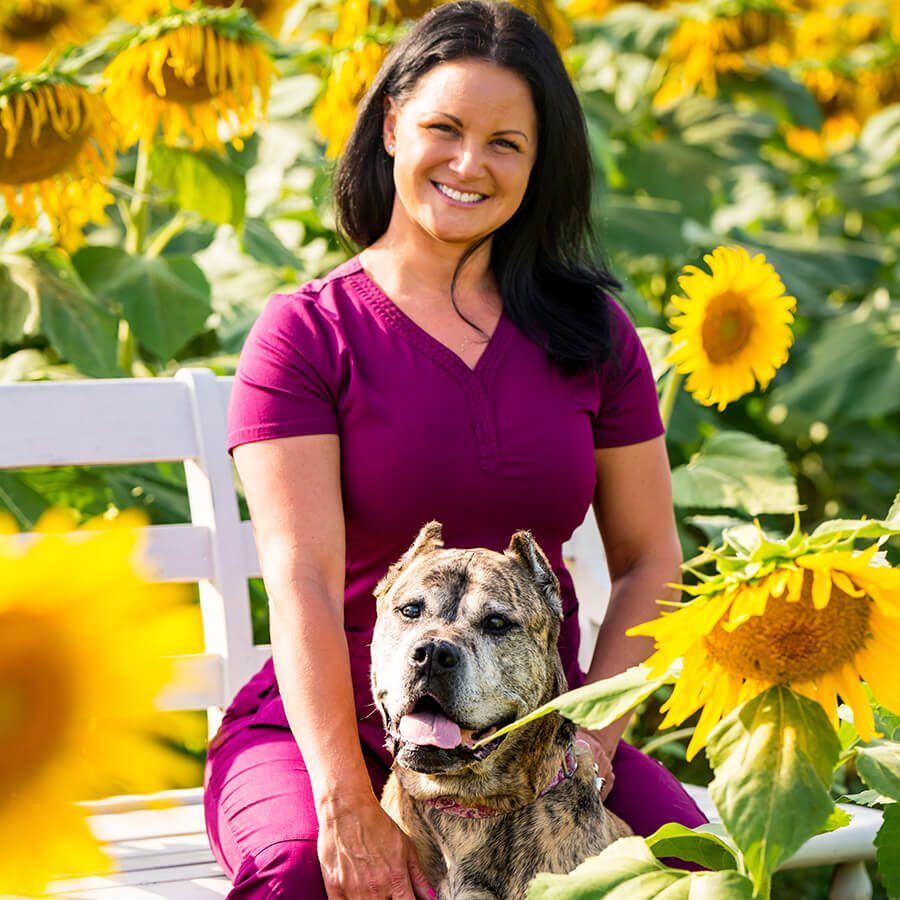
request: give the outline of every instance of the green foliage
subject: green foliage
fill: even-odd
[[[664,897],[668,900],[751,900],[753,892],[750,880],[735,871],[705,872],[689,872],[666,868],[655,859],[643,837],[629,837],[618,840],[599,855],[583,863],[570,873],[562,875],[538,874],[527,891],[527,900],[595,900],[602,897],[608,900],[649,900],[656,897]]]
[[[783,513],[795,511],[798,505],[796,486],[788,466],[785,453],[780,447],[760,440],[752,435],[735,432],[719,432],[707,441],[687,465],[678,467],[672,471],[673,498],[676,506],[715,509],[734,509],[754,515],[762,513]]]
[[[122,317],[129,323],[138,341],[159,359],[168,360],[202,329],[211,312],[210,287],[202,271],[189,256],[169,256],[154,258],[132,255],[117,247],[89,246],[79,251],[72,260],[83,281],[93,290],[94,295],[109,305],[120,304]]]
[[[841,749],[837,737],[822,707],[784,687],[774,686],[728,715],[710,734],[706,749],[716,775],[709,790],[723,823],[741,851],[747,869],[758,891],[775,870],[827,821],[834,807],[827,789]]]
[[[654,679],[648,679],[649,670],[642,666],[635,666],[616,676],[586,685],[563,694],[525,716],[494,732],[491,736],[476,743],[476,747],[549,714],[555,712],[588,729],[601,729],[615,721],[651,694],[661,685],[671,680],[669,673]]]
[[[738,862],[735,852],[726,841],[714,834],[701,829],[693,830],[676,823],[667,823],[646,839],[647,845],[657,858],[675,858],[695,863],[711,871],[738,869]]]
[[[900,897],[900,804],[895,803],[886,807],[884,813],[884,822],[875,840],[876,848],[876,858],[880,874],[890,897]]]
[[[154,188],[163,192],[164,198],[175,208],[195,212],[208,221],[222,225],[230,225],[237,229],[243,228],[246,202],[246,183],[242,173],[225,158],[210,151],[191,151],[155,144],[150,155],[150,171]]]
[[[857,748],[856,767],[859,774],[868,786],[896,802],[900,800],[900,743],[885,741]]]

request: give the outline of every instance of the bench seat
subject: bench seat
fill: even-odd
[[[50,896],[68,898],[93,898],[97,900],[149,900],[154,897],[175,900],[210,900],[227,895],[230,885],[210,852],[204,829],[201,788],[145,796],[126,796],[84,804],[91,812],[91,826],[119,867],[119,872],[57,881],[49,889]],[[875,810],[841,804],[853,817],[852,823],[844,829],[812,838],[782,868],[795,868],[862,861],[874,858],[873,840],[882,820],[881,813]],[[687,785],[687,790],[713,822],[717,821],[707,788]]]

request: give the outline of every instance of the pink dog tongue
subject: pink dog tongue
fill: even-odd
[[[406,741],[419,745],[431,745],[446,749],[453,749],[461,743],[462,737],[460,729],[456,723],[439,713],[426,712],[409,714],[402,717],[399,724],[400,736]]]

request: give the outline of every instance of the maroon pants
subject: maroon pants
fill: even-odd
[[[326,896],[316,852],[318,827],[309,778],[304,761],[289,729],[259,722],[252,715],[226,720],[210,747],[205,778],[205,807],[208,836],[215,856],[235,884],[228,897],[240,900],[280,897],[318,900]],[[638,835],[648,835],[667,822],[674,821],[693,828],[707,820],[679,783],[662,765],[622,741],[614,759],[615,783],[605,805],[627,822]],[[367,750],[366,760],[376,794],[380,793],[389,773],[383,761]]]

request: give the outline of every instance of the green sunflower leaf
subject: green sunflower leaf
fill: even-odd
[[[856,765],[859,775],[869,787],[896,801],[900,801],[900,742],[886,741],[867,746],[862,746],[857,749]]]
[[[884,821],[875,838],[876,854],[876,861],[885,888],[889,897],[900,897],[900,803],[887,806],[884,812]]]
[[[187,256],[175,255],[152,258],[130,255],[119,247],[87,246],[78,251],[72,259],[81,276],[99,298],[110,304],[121,304],[123,318],[127,319],[138,341],[163,361],[169,359],[203,328],[211,312],[211,289],[201,269]]]
[[[722,838],[707,832],[693,830],[677,823],[667,823],[646,839],[647,844],[657,858],[673,857],[696,863],[707,869],[716,871],[738,869],[736,853]]]
[[[648,680],[649,669],[642,666],[634,666],[616,676],[586,685],[563,694],[525,716],[502,728],[473,746],[477,747],[553,712],[557,712],[581,726],[591,729],[602,729],[623,715],[654,692],[659,687],[673,679],[668,673],[657,678]]]
[[[774,686],[732,712],[710,734],[706,749],[715,774],[709,793],[728,831],[743,854],[745,864],[758,891],[776,869],[826,824],[834,808],[829,792],[832,774],[841,750],[837,736],[822,707],[783,686]]]
[[[527,900],[595,900],[600,897],[609,900],[647,900],[663,896],[668,900],[751,900],[752,884],[749,879],[735,871],[705,872],[690,872],[666,868],[655,859],[643,837],[627,837],[616,841],[597,856],[589,859],[567,874],[538,874],[527,890]]]
[[[32,305],[27,292],[14,281],[7,266],[0,263],[0,343],[18,343],[22,338],[26,329],[26,324],[31,313]]]
[[[765,442],[749,434],[738,432],[719,432],[707,441],[688,464],[676,468],[672,473],[673,499],[676,506],[712,509],[735,509],[751,514],[794,512],[799,504],[796,484],[789,468],[785,451],[779,446]]]
[[[179,208],[195,212],[208,221],[218,224],[230,224],[239,232],[244,224],[246,200],[246,185],[242,174],[229,160],[211,151],[194,151],[154,144],[150,157],[150,170],[154,188],[169,193],[174,204]]]

